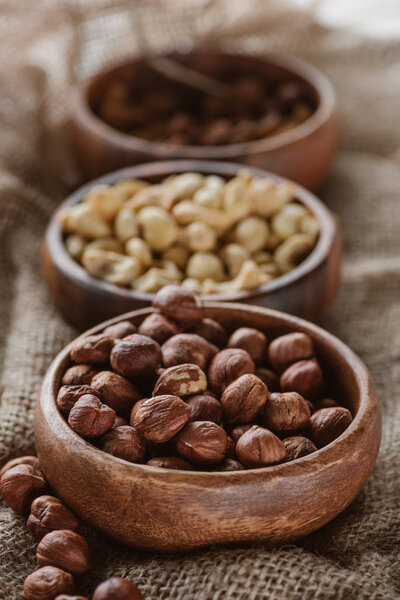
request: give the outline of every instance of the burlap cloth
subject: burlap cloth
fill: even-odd
[[[148,44],[159,51],[209,40],[249,52],[286,51],[303,57],[324,70],[336,86],[342,117],[342,151],[320,195],[341,218],[346,249],[343,285],[334,308],[322,324],[344,340],[366,361],[372,371],[384,410],[384,436],[378,463],[364,491],[349,509],[322,530],[295,545],[270,551],[266,545],[202,551],[180,556],[148,555],[121,547],[92,530],[87,531],[93,558],[93,570],[79,582],[79,592],[89,594],[97,582],[113,574],[130,577],[138,583],[147,599],[167,600],[246,599],[290,600],[299,599],[371,600],[400,598],[399,542],[400,538],[400,419],[396,389],[400,382],[400,258],[399,235],[400,211],[400,169],[392,155],[400,145],[398,121],[400,70],[400,40],[372,40],[344,31],[325,30],[306,13],[298,13],[275,0],[213,0],[127,2],[63,0],[3,0],[0,6],[0,158],[0,359],[2,396],[0,408],[0,461],[33,451],[33,407],[42,377],[55,353],[76,334],[64,323],[50,302],[39,272],[39,251],[44,228],[51,213],[75,181],[63,138],[71,83],[90,74],[109,61],[139,50],[136,33],[139,27]],[[35,567],[35,546],[22,519],[0,504],[0,599],[22,599],[22,581]]]

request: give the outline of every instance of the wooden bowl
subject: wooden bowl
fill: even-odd
[[[155,76],[143,59],[136,59],[104,70],[80,87],[76,93],[71,113],[71,143],[86,180],[125,166],[155,160],[170,160],[176,158],[230,160],[266,169],[293,180],[310,189],[315,189],[326,176],[336,152],[338,141],[338,130],[334,91],[326,77],[314,67],[297,59],[280,55],[264,57],[257,57],[198,50],[187,54],[173,54],[172,56],[184,64],[222,80],[225,73],[254,74],[266,79],[280,80],[288,78],[305,83],[316,103],[317,109],[309,119],[294,129],[277,135],[255,141],[218,146],[185,146],[179,147],[166,143],[149,141],[123,133],[109,126],[95,114],[93,108],[111,81],[121,78],[130,81],[134,75],[145,80]]]
[[[351,350],[335,337],[311,323],[280,312],[240,304],[206,303],[205,313],[231,330],[240,326],[257,327],[271,337],[292,331],[307,332],[312,338],[329,383],[353,414],[354,420],[346,431],[332,443],[313,454],[286,464],[237,472],[205,472],[164,470],[127,462],[104,453],[81,438],[71,429],[58,410],[55,401],[61,378],[69,363],[69,346],[60,352],[47,372],[36,408],[35,433],[37,451],[45,474],[55,492],[83,519],[126,544],[150,550],[177,551],[215,544],[263,540],[276,544],[293,541],[314,531],[330,521],[353,501],[367,480],[375,463],[380,443],[381,417],[375,388],[367,368]],[[106,325],[127,319],[138,325],[153,309],[144,309],[126,314],[97,326],[86,333],[99,333]]]
[[[155,182],[173,173],[196,171],[206,174],[215,173],[227,178],[234,176],[241,167],[237,164],[207,161],[170,161],[172,162],[151,163],[121,170],[91,182],[75,192],[62,204],[52,218],[47,229],[42,257],[42,269],[54,301],[67,320],[80,330],[127,311],[148,306],[154,298],[154,294],[142,293],[135,290],[121,288],[90,276],[67,252],[56,213],[65,207],[80,202],[93,185],[99,183],[111,184],[125,178],[136,177]],[[321,225],[321,233],[316,246],[309,256],[294,270],[254,290],[222,295],[215,294],[207,298],[217,301],[243,301],[253,304],[259,304],[310,318],[327,310],[336,294],[339,282],[341,259],[341,242],[335,219],[325,205],[312,194],[299,186],[295,186],[296,197],[316,216]],[[279,177],[259,169],[249,168],[253,175],[270,177],[277,181],[283,180]]]

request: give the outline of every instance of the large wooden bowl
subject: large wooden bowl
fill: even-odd
[[[227,178],[234,176],[242,166],[234,164],[211,161],[170,161],[172,162],[151,163],[121,170],[96,180],[79,189],[64,202],[53,216],[47,228],[42,258],[43,272],[55,303],[68,321],[81,330],[101,321],[131,310],[148,306],[155,295],[116,286],[90,276],[66,251],[57,214],[64,207],[80,202],[92,185],[99,183],[113,183],[125,178],[138,177],[154,182],[173,173],[196,171],[206,174],[215,173]],[[316,246],[309,256],[294,270],[254,290],[221,295],[212,295],[207,298],[218,301],[236,301],[262,305],[311,318],[327,310],[336,294],[339,283],[341,259],[341,242],[335,219],[325,205],[311,193],[299,186],[295,186],[295,195],[320,221],[321,233]],[[259,169],[249,168],[254,175],[271,177],[278,181],[283,179]]]
[[[122,78],[129,81],[134,75],[147,81],[153,75],[144,59],[136,59],[104,70],[77,89],[71,112],[71,140],[78,164],[86,180],[125,166],[155,160],[170,160],[176,158],[207,159],[241,162],[256,167],[264,168],[293,180],[310,189],[315,189],[326,176],[336,153],[338,141],[338,130],[334,91],[330,83],[322,73],[310,65],[292,57],[277,55],[258,57],[224,53],[219,51],[205,51],[197,50],[188,54],[172,55],[180,62],[222,80],[225,73],[254,74],[267,80],[288,78],[304,82],[315,100],[317,108],[311,117],[298,127],[278,135],[254,141],[220,146],[187,146],[179,147],[166,143],[149,141],[123,133],[111,127],[97,117],[93,108],[112,80]]]
[[[35,434],[37,451],[45,474],[58,496],[86,521],[126,544],[151,550],[178,551],[214,544],[262,540],[274,543],[289,542],[313,532],[331,520],[353,501],[367,480],[375,463],[380,442],[381,416],[375,388],[367,368],[351,350],[335,337],[311,323],[276,311],[238,304],[206,303],[206,316],[216,319],[230,330],[240,326],[252,326],[264,331],[271,337],[294,330],[308,333],[313,339],[317,352],[329,381],[343,402],[352,412],[354,419],[348,429],[332,443],[311,455],[288,463],[261,469],[223,473],[166,470],[130,463],[102,452],[79,437],[68,425],[58,410],[55,400],[62,375],[69,364],[69,346],[60,352],[47,372],[36,408]],[[146,309],[133,312],[93,328],[89,333],[98,333],[108,324],[128,318],[138,325],[152,309]]]

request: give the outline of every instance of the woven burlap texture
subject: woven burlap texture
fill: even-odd
[[[320,196],[341,218],[345,244],[345,259],[342,288],[333,309],[321,324],[348,343],[369,364],[383,406],[384,434],[378,463],[364,491],[349,509],[322,530],[295,545],[271,550],[265,545],[200,551],[185,555],[150,555],[124,548],[89,528],[85,531],[92,549],[93,569],[78,582],[78,591],[89,595],[95,584],[111,574],[130,577],[138,583],[146,599],[169,600],[247,599],[290,600],[371,600],[400,598],[399,546],[400,534],[400,418],[396,393],[400,382],[400,287],[399,204],[400,170],[392,156],[400,144],[398,122],[398,91],[400,80],[400,41],[368,39],[345,31],[323,29],[307,14],[275,0],[170,0],[124,1],[35,0],[3,0],[0,6],[0,296],[0,360],[2,397],[0,407],[0,462],[33,450],[33,408],[43,375],[52,358],[76,333],[62,321],[49,299],[39,269],[40,246],[47,220],[68,189],[76,183],[64,136],[71,85],[107,63],[133,53],[142,52],[144,46],[160,51],[208,41],[247,52],[285,51],[303,57],[324,70],[336,86],[342,119],[342,150]],[[24,578],[35,569],[35,546],[22,519],[1,503],[0,508],[0,599],[20,600]]]

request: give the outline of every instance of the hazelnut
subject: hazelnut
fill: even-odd
[[[238,461],[234,459],[229,458],[225,458],[222,462],[211,469],[211,471],[216,472],[221,472],[234,471],[245,470],[245,467]]]
[[[228,438],[228,442],[227,449],[226,458],[234,459],[235,461],[236,457],[236,454],[235,443],[231,436],[227,436]]]
[[[144,600],[144,599],[138,587],[133,583],[125,579],[117,577],[113,577],[103,582],[98,586],[96,588],[93,596],[93,600]]]
[[[184,363],[192,363],[198,365],[201,369],[205,369],[211,359],[212,353],[209,342],[203,338],[195,334],[185,333],[181,333],[172,337],[164,343],[161,349],[162,353],[163,363],[166,368]]]
[[[250,356],[245,350],[233,348],[229,348],[221,351],[216,354],[212,360],[208,372],[208,379],[211,387],[217,394],[222,393],[229,384],[242,375],[247,374],[254,374],[255,366],[253,361]]]
[[[55,600],[88,600],[87,597],[80,596],[75,595],[63,594],[56,597]]]
[[[73,342],[70,351],[71,359],[75,362],[79,363],[102,364],[107,363],[109,360],[111,350],[113,346],[113,339],[102,334],[92,335],[79,338]]]
[[[222,407],[219,401],[213,396],[205,394],[198,394],[186,399],[186,403],[191,407],[191,416],[190,421],[210,421],[221,425],[223,412],[222,411]]]
[[[244,425],[240,425],[235,427],[231,432],[231,436],[235,444],[236,444],[242,435],[247,431],[252,428],[253,424],[246,424]]]
[[[114,429],[114,428],[122,426],[129,425],[129,422],[125,419],[123,417],[117,416],[116,417],[112,428]]]
[[[91,386],[96,394],[110,407],[119,415],[129,416],[132,406],[139,400],[140,396],[137,390],[131,382],[122,376],[110,371],[101,371],[92,379]]]
[[[39,543],[37,549],[36,557],[40,566],[55,566],[73,574],[80,574],[84,573],[90,568],[89,549],[86,539],[74,532],[69,530],[55,530],[45,535]]]
[[[96,437],[102,435],[111,429],[115,420],[115,411],[100,401],[94,394],[86,394],[78,400],[71,410],[68,419],[68,425],[81,436],[89,438]]]
[[[167,394],[182,397],[202,392],[207,389],[207,381],[205,373],[195,364],[182,364],[171,367],[164,370],[158,379],[154,388],[153,395],[157,396]]]
[[[262,467],[282,462],[286,456],[286,450],[282,441],[267,429],[255,425],[241,436],[236,445],[236,453],[239,461],[248,467],[253,468]]]
[[[144,398],[136,402],[131,411],[129,424],[132,426],[134,417],[135,417],[136,413],[138,410],[148,398]]]
[[[88,394],[92,394],[97,395],[91,386],[86,384],[84,385],[65,385],[61,387],[57,395],[56,403],[59,408],[64,415],[68,415],[70,411],[75,404],[83,395]]]
[[[173,321],[160,313],[154,312],[145,318],[144,320],[140,325],[138,330],[140,334],[150,337],[160,344],[163,344],[166,340],[180,332],[179,326]]]
[[[44,476],[40,470],[33,466],[28,464],[19,464],[7,470],[2,476],[0,480],[0,492],[5,502],[11,509],[20,514],[24,514],[28,513],[32,502],[36,497],[41,495],[45,492],[47,485]]]
[[[285,393],[271,393],[264,408],[264,423],[266,427],[278,433],[287,433],[296,432],[306,427],[310,421],[310,410],[306,400],[301,395],[296,392],[289,392]]]
[[[322,399],[317,401],[316,406],[315,408],[318,410],[322,408],[327,408],[338,407],[339,405],[336,401],[331,398],[324,398]]]
[[[219,323],[213,319],[208,318],[204,318],[196,325],[193,331],[196,334],[210,342],[212,344],[220,348],[225,346],[227,341],[227,333],[224,327]]]
[[[312,440],[318,448],[322,448],[330,443],[338,437],[345,431],[352,421],[352,416],[349,410],[343,407],[334,407],[330,408],[325,408],[318,410],[311,416],[310,423],[310,436]]]
[[[293,436],[284,439],[283,443],[286,449],[286,461],[291,461],[308,455],[318,450],[311,440],[302,436]]]
[[[137,463],[143,461],[146,453],[146,449],[145,444],[138,432],[132,427],[128,425],[125,425],[113,428],[107,433],[100,438],[99,447],[107,453],[130,462]]]
[[[247,327],[241,327],[234,332],[229,338],[227,346],[231,348],[239,348],[246,350],[256,364],[260,364],[266,359],[267,339],[263,332],[256,329]]]
[[[74,584],[72,575],[56,567],[48,566],[39,569],[30,574],[25,580],[23,588],[24,594],[26,600],[43,600],[54,599],[60,594],[68,594],[73,592]]]
[[[302,396],[313,400],[317,398],[321,395],[323,387],[323,375],[318,362],[315,358],[310,360],[302,360],[294,363],[283,372],[280,378],[280,384],[282,392],[289,392],[293,391],[297,392]]]
[[[191,409],[186,403],[177,396],[169,395],[161,395],[145,400],[137,410],[131,422],[132,426],[147,439],[160,443],[168,441],[174,437],[190,419]]]
[[[177,441],[177,449],[179,454],[191,463],[197,466],[202,466],[220,463],[226,456],[228,440],[226,433],[223,428],[212,422],[206,421],[196,421],[190,423],[178,434]]]
[[[59,529],[76,531],[79,527],[80,523],[77,517],[56,497],[46,495],[38,497],[34,500],[31,506],[31,513],[27,522],[27,527],[36,540],[39,541],[49,532]]]
[[[79,365],[75,365],[69,368],[63,375],[61,383],[64,385],[89,385],[92,379],[96,373],[100,370],[92,365],[81,364]]]
[[[124,340],[116,344],[111,352],[111,364],[113,369],[120,374],[129,378],[145,378],[151,376],[161,363],[161,348],[157,342],[146,336],[138,334],[133,334],[128,340]]]
[[[182,470],[192,470],[193,466],[183,459],[178,457],[170,456],[165,457],[156,457],[149,460],[146,464],[150,466],[167,469]]]
[[[114,340],[118,339],[122,339],[127,336],[136,333],[137,329],[135,325],[129,321],[124,320],[109,326],[104,329],[103,334],[104,335],[113,339]]]
[[[271,370],[267,368],[257,368],[255,371],[255,375],[261,379],[267,386],[270,392],[276,392],[280,390],[279,377]]]
[[[229,423],[247,423],[255,419],[257,415],[268,399],[268,388],[256,375],[250,374],[245,374],[233,381],[224,391],[221,397],[221,403],[224,415],[224,419]]]
[[[195,326],[203,317],[203,310],[200,299],[187,289],[174,285],[170,285],[162,288],[157,294],[153,302],[153,306],[166,316],[172,319],[185,328]]]
[[[309,359],[315,355],[315,351],[313,342],[310,336],[307,334],[299,332],[293,332],[281,336],[275,339],[269,344],[268,351],[268,359],[273,369],[280,373],[286,369],[292,364],[300,360]]]
[[[40,470],[40,462],[37,456],[26,455],[28,456],[24,456],[12,459],[5,463],[0,471],[0,480],[4,473],[5,473],[12,468],[19,465],[24,464],[30,465]]]

